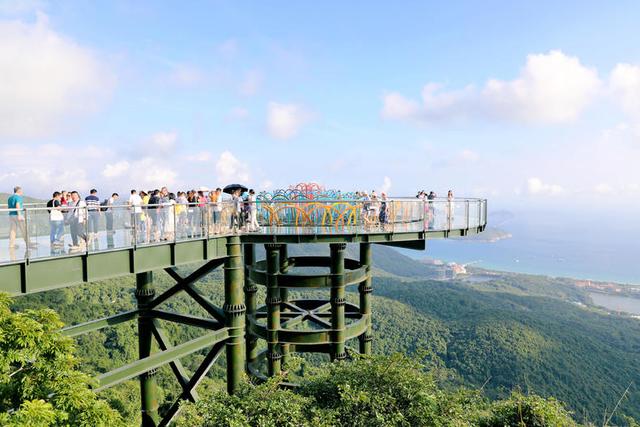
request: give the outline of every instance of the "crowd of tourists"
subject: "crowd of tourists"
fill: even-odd
[[[64,246],[65,226],[67,226],[71,237],[70,250],[82,250],[98,243],[101,216],[105,217],[107,240],[112,240],[116,229],[114,216],[121,218],[120,228],[132,230],[138,243],[148,243],[198,237],[229,232],[260,232],[255,191],[244,187],[225,189],[230,195],[230,199],[226,200],[228,217],[223,225],[223,191],[220,187],[213,190],[196,190],[172,192],[166,187],[147,191],[131,190],[127,198],[122,200],[117,192],[101,200],[96,189],[91,189],[87,197],[82,197],[78,191],[55,191],[46,205],[50,228],[50,242],[52,250],[62,250]],[[385,226],[390,223],[390,203],[386,193],[357,191],[354,198],[362,203],[360,215],[365,225]],[[28,248],[36,248],[36,241],[28,242],[22,187],[16,186],[8,201],[10,227],[9,232],[9,248],[17,248],[16,241],[17,235],[21,234]],[[429,228],[433,227],[434,210],[431,203],[425,203],[425,220]],[[447,198],[447,217],[450,222],[453,218],[453,193],[450,189]],[[428,193],[424,190],[418,192],[416,197],[421,200],[432,201],[438,196],[432,191]]]
[[[107,238],[115,233],[114,216],[124,216],[124,228],[133,230],[138,243],[148,243],[203,236],[207,233],[217,234],[229,231],[236,233],[240,231],[256,232],[260,230],[256,209],[256,192],[252,189],[247,190],[240,188],[230,191],[230,223],[226,226],[222,224],[223,197],[221,187],[214,190],[197,190],[170,192],[167,187],[146,191],[131,190],[129,197],[123,201],[118,193],[113,193],[107,198],[101,201],[97,189],[92,189],[84,199],[78,191],[55,191],[46,206],[50,227],[50,243],[52,248],[64,248],[65,226],[68,226],[71,242],[69,246],[71,250],[81,250],[98,242],[100,218],[104,214]],[[16,239],[19,233],[29,248],[36,248],[36,241],[29,242],[24,211],[23,188],[16,186],[12,195],[8,198],[9,218],[9,248],[17,248]]]

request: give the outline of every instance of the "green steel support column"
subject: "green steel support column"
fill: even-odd
[[[255,262],[255,248],[254,244],[244,244],[244,255],[245,271],[244,284],[246,312],[247,318],[251,315],[255,314],[257,306],[256,296],[257,290],[257,286],[249,279],[249,266],[252,266]],[[258,356],[257,343],[257,338],[250,335],[249,332],[249,325],[247,321],[245,336],[246,348],[246,361],[247,365],[254,363]]]
[[[330,261],[331,284],[331,296],[330,300],[331,308],[331,323],[333,331],[331,357],[332,360],[341,360],[346,359],[345,344],[345,304],[344,263],[346,243],[335,243],[330,245],[331,263]]]
[[[246,308],[244,304],[243,285],[243,268],[240,236],[232,236],[227,238],[227,256],[224,263],[225,300],[223,308],[226,326],[230,328],[229,337],[226,343],[227,385],[227,390],[231,395],[238,389],[245,369],[244,350],[245,316]]]
[[[136,289],[135,294],[140,314],[138,323],[139,358],[142,359],[150,356],[151,352],[153,336],[153,319],[148,317],[147,304],[153,300],[155,292],[153,288],[153,277],[152,272],[136,273]],[[159,422],[157,390],[156,382],[154,377],[156,370],[154,369],[139,376],[141,392],[141,414],[143,427],[156,426]]]
[[[286,274],[289,268],[288,255],[288,248],[286,244],[281,244],[280,249],[279,268],[280,274]],[[282,360],[281,364],[286,367],[290,351],[289,344],[284,343],[281,344],[282,356]],[[285,303],[289,301],[289,290],[286,288],[280,288],[280,293],[281,303]]]
[[[367,274],[367,278],[359,284],[360,305],[360,312],[363,316],[366,316],[367,328],[364,334],[359,337],[359,353],[368,355],[372,354],[372,315],[371,306],[372,280],[370,275],[372,263],[372,251],[371,244],[367,243],[360,243],[360,264],[366,266]]]
[[[266,299],[267,311],[267,343],[268,347],[267,351],[268,375],[272,376],[281,374],[281,355],[278,343],[278,331],[280,327],[280,306],[281,302],[280,293],[278,286],[279,260],[279,253],[280,245],[276,244],[265,244],[267,267],[267,295]]]

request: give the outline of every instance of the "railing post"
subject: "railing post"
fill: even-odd
[[[139,358],[143,359],[151,355],[152,341],[152,323],[153,319],[149,317],[146,308],[148,303],[152,301],[155,293],[152,285],[153,279],[152,272],[136,273],[136,288],[135,295],[137,300],[138,308],[141,312],[138,321],[138,330]],[[155,427],[159,419],[158,409],[157,386],[154,376],[157,370],[153,369],[139,376],[141,395],[141,405],[142,427],[150,426]]]
[[[366,272],[367,276],[365,280],[359,284],[359,292],[360,302],[359,307],[361,315],[364,317],[367,324],[367,328],[364,334],[360,335],[359,340],[359,353],[370,355],[372,352],[372,340],[371,305],[372,281],[371,277],[372,255],[371,243],[360,243],[360,263],[362,266],[366,266]]]
[[[344,263],[346,243],[334,243],[330,245],[331,295],[330,299],[331,311],[332,341],[331,360],[342,360],[346,359],[345,344],[345,304]]]
[[[227,255],[224,262],[225,301],[223,307],[225,315],[225,326],[229,328],[229,337],[226,343],[227,381],[227,391],[231,394],[235,392],[240,385],[245,368],[244,351],[245,315],[246,309],[244,302],[243,287],[243,269],[240,236],[229,236],[227,240]]]
[[[470,226],[470,207],[468,198],[465,202],[465,211],[466,223],[466,227],[464,227],[468,230]]]
[[[136,217],[137,215],[135,206],[132,207],[132,212],[131,219],[133,223],[133,245],[132,245],[135,249],[137,246],[138,241],[137,232],[137,219]]]
[[[24,238],[26,246],[25,254],[25,258],[27,259],[31,258],[31,242],[29,234],[29,228],[28,213],[26,207],[22,207],[24,218],[24,228],[22,231],[24,234]],[[16,230],[16,241],[17,239],[17,232],[21,230]],[[18,223],[19,228],[19,216],[17,217]]]
[[[88,207],[85,203],[84,210],[84,227],[85,253],[88,254],[89,252],[90,239],[89,238],[89,230],[88,226],[89,218]]]

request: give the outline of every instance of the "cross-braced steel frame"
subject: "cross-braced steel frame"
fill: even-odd
[[[161,294],[156,296],[152,271],[136,273],[136,289],[137,309],[105,318],[65,328],[62,332],[68,336],[76,336],[132,320],[138,321],[139,360],[97,377],[97,392],[135,377],[140,380],[142,426],[166,426],[177,416],[182,400],[196,401],[198,397],[196,388],[225,349],[226,351],[227,377],[227,391],[232,394],[237,388],[244,372],[244,348],[245,310],[243,290],[243,265],[240,239],[237,235],[227,238],[227,250],[226,257],[209,261],[188,276],[182,277],[174,267],[165,268],[166,272],[175,280],[175,284]],[[157,369],[168,363],[182,389],[180,396],[161,417],[158,411],[157,385],[154,377]],[[220,308],[207,298],[196,286],[196,282],[221,265],[224,269],[224,306]],[[160,305],[182,291],[186,293],[209,314],[210,318],[181,314],[158,309]],[[199,327],[208,330],[206,334],[182,344],[172,346],[158,320]],[[182,357],[204,349],[208,349],[205,358],[190,376],[180,361]],[[160,351],[152,354],[152,343],[154,338]]]

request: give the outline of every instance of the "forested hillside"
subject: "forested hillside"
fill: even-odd
[[[514,389],[557,398],[565,402],[577,421],[601,423],[611,412],[627,387],[632,384],[613,418],[614,423],[623,423],[622,413],[640,419],[640,395],[635,384],[640,383],[640,322],[634,319],[608,314],[594,308],[582,307],[569,301],[588,303],[589,297],[563,280],[513,274],[497,275],[495,280],[481,283],[454,281],[443,282],[420,279],[420,274],[428,267],[385,247],[375,247],[374,258],[378,269],[386,269],[374,278],[374,351],[383,354],[401,352],[416,356],[429,365],[439,366],[443,384],[451,386],[463,385],[482,390],[492,398],[506,398]],[[54,307],[67,324],[134,308],[132,277],[16,298],[13,309]],[[83,370],[92,374],[106,371],[136,358],[137,348],[135,324],[126,324],[92,333],[77,340]],[[104,393],[114,407],[129,419],[137,417],[138,402],[137,382],[131,381]],[[199,287],[215,301],[220,301],[222,294],[221,275],[216,272],[203,280]],[[166,368],[160,370],[159,381],[166,398],[173,398],[178,391],[170,372]],[[179,342],[197,335],[198,329],[167,324],[170,335]],[[203,385],[205,389],[218,390],[223,386],[223,365],[218,365]],[[202,314],[189,300],[178,297],[167,304],[166,308]],[[291,254],[328,252],[327,248],[302,246],[291,250]],[[164,273],[157,273],[155,278],[160,289],[171,283]],[[202,355],[194,354],[184,365],[192,368]],[[357,246],[349,246],[349,256],[357,258]]]

